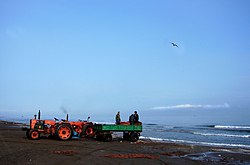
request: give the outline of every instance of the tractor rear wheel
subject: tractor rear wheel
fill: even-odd
[[[28,137],[33,140],[37,140],[40,139],[40,133],[36,130],[31,130],[30,132],[29,130],[29,134]]]
[[[63,141],[71,139],[73,134],[73,131],[70,125],[68,125],[62,124],[61,126],[60,124],[57,130],[57,135],[59,139],[59,140],[63,140]]]

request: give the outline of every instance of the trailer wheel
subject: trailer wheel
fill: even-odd
[[[112,141],[112,135],[111,134],[107,134],[105,135],[104,136],[104,141],[108,142]]]
[[[139,138],[138,134],[136,133],[132,133],[130,138],[132,142],[136,142]]]
[[[73,132],[71,126],[63,124],[61,126],[60,124],[57,130],[57,135],[59,139],[59,140],[63,140],[64,141],[68,140],[72,138],[72,134]]]
[[[123,136],[123,140],[129,140],[129,133],[125,133],[124,131]]]
[[[40,133],[36,130],[31,130],[33,131],[29,131],[29,138],[33,140],[38,140],[40,137]]]
[[[103,135],[96,135],[96,140],[100,141],[103,140]]]

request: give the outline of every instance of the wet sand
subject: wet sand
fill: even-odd
[[[26,138],[25,133],[21,128],[21,124],[3,121],[0,121],[0,142],[1,146],[0,155],[0,164],[6,165],[21,164],[27,165],[32,164],[38,165],[51,164],[101,164],[99,165],[108,164],[115,165],[119,164],[123,165],[132,164],[157,164],[180,165],[186,164],[190,165],[203,164],[250,164],[250,151],[236,148],[232,149],[217,147],[200,146],[168,143],[159,143],[139,140],[138,142],[131,143],[133,142],[124,141],[119,137],[115,138],[112,142],[104,142],[86,138],[77,139],[73,139],[69,141],[60,141],[43,137],[39,140],[30,140]]]

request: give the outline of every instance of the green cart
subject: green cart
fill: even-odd
[[[142,125],[124,125],[106,124],[95,124],[94,127],[93,126],[96,136],[97,139],[100,140],[108,141],[108,142],[112,141],[112,133],[115,132],[123,132],[123,139],[126,140],[134,142],[138,140],[141,132],[142,132]]]

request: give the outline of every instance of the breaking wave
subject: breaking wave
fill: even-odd
[[[242,130],[250,130],[250,126],[228,126],[218,125],[214,125],[214,128],[223,129],[229,129]]]
[[[219,136],[230,137],[245,138],[250,138],[250,135],[242,135],[228,134],[221,134],[207,133],[194,132],[193,134],[207,136]]]

